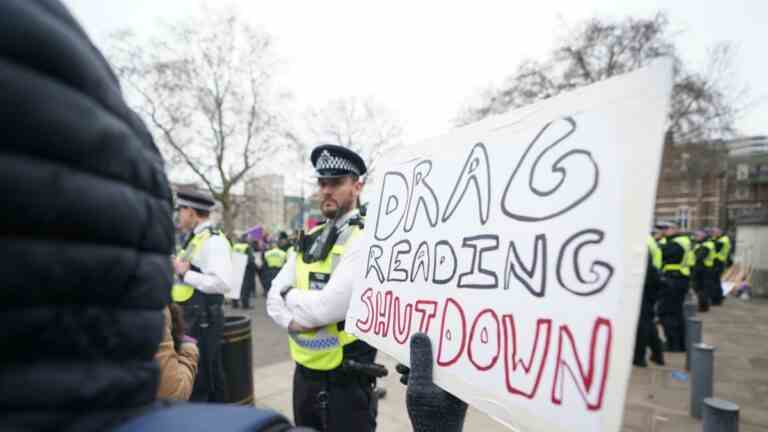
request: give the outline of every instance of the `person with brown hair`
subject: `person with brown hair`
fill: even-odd
[[[195,340],[185,334],[185,328],[182,309],[176,304],[170,304],[164,312],[165,320],[165,327],[163,340],[155,357],[160,367],[160,380],[157,395],[159,399],[189,400],[197,373],[199,353]]]

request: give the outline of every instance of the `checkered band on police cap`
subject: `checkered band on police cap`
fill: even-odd
[[[359,176],[361,171],[349,160],[339,156],[332,156],[328,150],[323,150],[315,166],[317,171],[325,170],[348,171]]]
[[[365,163],[359,154],[348,148],[331,144],[324,144],[315,148],[311,154],[311,160],[317,173],[318,177],[322,178],[347,176],[352,175],[359,177],[367,173],[367,168]]]

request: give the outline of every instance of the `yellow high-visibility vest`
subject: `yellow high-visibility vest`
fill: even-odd
[[[212,228],[207,228],[194,236],[189,243],[186,248],[182,249],[178,256],[180,258],[191,262],[193,258],[197,256],[206,240],[207,240],[213,235],[222,235],[219,231]],[[177,281],[175,281],[171,291],[171,297],[174,302],[181,303],[188,301],[194,294],[195,288],[190,285]]]
[[[273,268],[279,268],[283,266],[287,260],[287,256],[286,252],[278,248],[274,248],[269,250],[264,253],[264,258],[268,267]]]
[[[717,240],[722,243],[722,247],[719,253],[716,253],[715,260],[716,260],[722,263],[726,262],[730,252],[731,247],[731,243],[730,238],[726,235],[724,235]]]
[[[232,246],[232,250],[235,252],[241,253],[242,254],[246,254],[248,249],[249,245],[248,243],[236,243]]]
[[[339,366],[343,359],[343,347],[358,339],[343,330],[339,330],[335,322],[317,330],[305,332],[291,332],[289,339],[290,352],[294,361],[301,365],[310,369],[324,371],[331,370]],[[358,226],[351,226],[339,238],[324,261],[320,262],[304,263],[302,253],[298,253],[296,257],[296,271],[295,288],[303,290],[322,289],[325,283],[329,280],[334,269],[344,253],[346,244],[362,232]],[[319,226],[312,230],[311,234],[323,227]]]
[[[652,261],[652,264],[655,268],[660,270],[662,266],[662,251],[652,236],[647,236],[646,241]]]
[[[679,245],[680,245],[684,252],[680,264],[665,264],[662,269],[663,272],[679,271],[683,276],[690,276],[690,270],[691,256],[692,252],[690,239],[686,236],[677,236],[671,240]]]
[[[712,240],[706,240],[696,246],[695,251],[697,251],[701,248],[707,248],[707,254],[704,259],[702,264],[707,268],[711,268],[714,266],[715,258],[716,258],[715,245]]]

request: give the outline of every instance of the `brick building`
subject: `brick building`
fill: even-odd
[[[722,140],[692,144],[674,144],[668,141],[663,148],[662,165],[656,197],[655,216],[657,220],[676,220],[686,231],[715,225],[731,230],[739,218],[768,209],[768,137],[758,136],[726,141]]]

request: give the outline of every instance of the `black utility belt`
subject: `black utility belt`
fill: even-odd
[[[184,302],[180,303],[180,305],[185,306],[219,306],[223,305],[224,301],[224,294],[207,294],[195,289],[193,296],[188,300]]]
[[[341,366],[331,370],[324,371],[311,369],[297,363],[297,371],[307,380],[319,382],[328,382],[344,384],[367,382],[371,380],[371,378],[361,374],[346,370]]]

